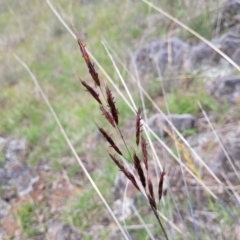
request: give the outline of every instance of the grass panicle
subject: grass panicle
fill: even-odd
[[[144,187],[145,190],[146,188],[146,180],[143,170],[141,166],[140,160],[136,154],[135,152],[133,156],[135,170],[137,171],[138,175],[143,187]]]
[[[155,199],[153,188],[152,182],[150,178],[148,180],[148,188],[150,196],[154,199]]]
[[[114,162],[123,173],[127,176],[128,174],[128,172],[125,168],[119,161],[115,156],[109,153],[109,155]]]
[[[116,159],[116,157],[109,153],[109,155],[114,162],[118,167],[125,175],[132,183],[140,192],[140,189],[137,184],[136,180],[133,174],[128,171],[119,161],[119,160]]]
[[[105,117],[111,125],[115,128],[115,122],[113,116],[107,111],[105,107],[101,106],[100,105],[100,109]]]
[[[107,85],[106,88],[107,102],[109,107],[112,115],[114,119],[116,124],[118,125],[118,115],[119,113],[115,105],[114,98],[112,95],[111,91],[108,87]]]
[[[156,211],[157,209],[157,207],[155,199],[151,197],[153,196],[150,195],[150,193],[147,193],[148,200],[151,207],[153,209]]]
[[[139,108],[137,112],[136,123],[136,143],[137,147],[139,144],[140,138],[141,126],[141,122],[140,124],[141,120],[141,111]]]
[[[89,70],[89,72],[92,77],[93,81],[94,81],[95,85],[96,86],[100,87],[100,82],[98,74],[95,70],[94,65],[91,61],[89,56],[86,50],[85,46],[82,42],[78,35],[75,33],[76,35],[78,44],[82,53],[82,55],[86,63]]]
[[[125,173],[126,176],[132,183],[136,188],[137,190],[141,192],[140,188],[139,188],[135,178],[133,174],[130,172],[129,171],[127,176]]]
[[[112,139],[108,134],[103,128],[99,127],[99,130],[102,135],[104,138],[111,146],[117,153],[123,156],[122,152],[121,152]]]
[[[144,193],[139,187],[135,177],[128,169],[124,167],[116,157],[110,153],[108,153],[110,157],[117,166],[119,170],[123,172],[127,179],[133,184],[135,188],[145,196],[148,200],[151,208],[154,213],[166,239],[168,239],[166,232],[160,220],[154,195],[153,187],[151,179],[148,176],[148,158],[147,145],[146,141],[142,135],[141,127],[141,110],[137,110],[136,115],[135,129],[136,139],[136,147],[139,147],[140,143],[143,161],[145,168],[145,174],[144,172],[139,158],[135,151],[133,155],[131,155],[129,150],[125,139],[120,129],[119,124],[119,119],[118,117],[119,113],[114,101],[114,98],[111,91],[106,84],[105,89],[106,96],[107,97],[103,96],[107,104],[107,108],[103,105],[96,91],[83,81],[81,81],[83,85],[92,96],[100,105],[100,109],[102,113],[107,120],[117,131],[117,132],[123,141],[127,151],[128,151],[129,155],[133,160],[133,164],[136,171],[139,179],[144,189]],[[78,44],[82,53],[84,59],[88,67],[90,73],[94,81],[96,86],[100,88],[103,95],[104,94],[100,86],[100,81],[92,63],[91,62],[88,54],[82,42],[78,36],[77,38]],[[124,157],[122,153],[108,133],[102,128],[98,127],[99,130],[103,137],[118,154]],[[161,199],[162,193],[162,188],[164,177],[165,172],[163,172],[160,177],[159,186],[159,200]]]
[[[101,105],[102,105],[102,103],[99,97],[99,94],[90,86],[84,81],[81,80],[82,85],[86,88],[86,92],[87,90],[97,102]]]
[[[145,139],[142,135],[141,138],[141,148],[142,152],[143,160],[145,167],[145,168],[148,173],[148,159],[147,144]]]
[[[158,189],[158,193],[159,201],[161,200],[163,191],[163,187],[164,175],[167,173],[163,170],[161,173],[159,181]]]

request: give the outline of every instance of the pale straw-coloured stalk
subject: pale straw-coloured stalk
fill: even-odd
[[[116,217],[113,212],[111,208],[108,204],[106,200],[101,193],[94,181],[85,167],[85,166],[80,158],[77,153],[71,142],[64,129],[50,102],[39,84],[37,79],[30,69],[27,64],[23,61],[15,54],[14,55],[14,56],[19,63],[23,66],[30,76],[31,78],[49,109],[61,132],[69,147],[77,161],[93,187],[96,192],[97,193],[107,209],[115,222],[122,233],[122,234],[126,240],[130,239],[126,233]]]

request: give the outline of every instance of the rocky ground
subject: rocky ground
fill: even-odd
[[[235,73],[233,67],[210,47],[204,43],[200,43],[192,45],[176,37],[172,37],[168,39],[157,40],[146,44],[138,49],[134,55],[134,60],[141,77],[145,78],[156,75],[163,77],[171,72],[172,76],[191,72],[203,73],[204,77],[210,76],[215,79],[208,82],[204,80],[206,91],[216,102],[228,104],[228,113],[225,113],[224,125],[216,124],[215,128],[218,138],[211,129],[204,115],[196,116],[192,114],[171,114],[167,117],[177,129],[182,132],[192,129],[196,132],[186,138],[189,144],[206,163],[216,176],[220,178],[223,183],[231,184],[239,194],[239,179],[236,175],[228,159],[230,158],[236,171],[240,171],[240,131],[238,125],[240,115],[238,106],[240,102],[240,75]],[[69,179],[66,173],[66,168],[76,160],[69,158],[61,159],[62,170],[58,172],[54,171],[46,159],[41,160],[34,168],[27,163],[27,159],[30,149],[25,138],[17,139],[12,136],[2,137],[0,139],[0,148],[3,154],[0,169],[0,223],[0,239],[28,239],[24,234],[26,228],[32,229],[34,235],[31,239],[65,240],[70,239],[84,239],[82,232],[60,220],[61,211],[66,207],[66,201],[82,192],[82,186],[80,182],[84,177],[81,172],[75,176],[75,180]],[[221,10],[218,24],[220,35],[210,41],[238,64],[240,64],[240,4],[235,1],[228,1]],[[166,190],[171,186],[171,190],[178,195],[179,201],[183,201],[183,181],[180,167],[170,160],[168,168],[168,186],[165,186]],[[163,127],[164,126],[171,130],[168,122],[159,114],[153,115],[148,120],[149,126],[171,147],[172,143]],[[115,204],[114,211],[121,219],[122,202],[126,181],[121,172],[115,179]],[[186,180],[192,193],[198,195],[199,206],[208,201],[192,177],[186,175]],[[224,186],[212,191],[223,201],[223,205],[229,202],[236,206],[235,200]],[[238,213],[233,218],[235,223],[226,229],[225,237],[234,236],[240,240],[239,231],[240,225]],[[132,208],[138,195],[130,185],[127,194],[128,207],[125,217],[132,213]],[[216,217],[214,214],[207,218],[207,229],[216,237],[222,225],[216,225]],[[210,186],[214,185],[214,181],[207,171],[201,169],[193,155],[193,161],[198,169],[202,171],[202,178]],[[165,151],[160,144],[154,143],[159,156],[163,157],[167,155]],[[168,92],[178,85],[177,81],[168,82]],[[217,116],[211,112],[208,117],[213,123]],[[199,216],[199,225],[206,220],[206,216]],[[30,223],[23,219],[25,215],[33,217]],[[102,225],[111,225],[111,221],[107,219]],[[93,166],[88,166],[89,171],[95,170]],[[158,177],[152,172],[155,183]],[[116,238],[116,233],[112,233],[112,238]],[[225,148],[226,152],[222,150],[221,143]],[[84,234],[93,239],[91,235]]]

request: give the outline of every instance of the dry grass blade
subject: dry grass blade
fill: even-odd
[[[85,48],[85,46],[82,42],[78,35],[75,33],[77,40],[79,46],[82,53],[82,55],[86,63],[89,70],[89,72],[91,75],[94,81],[95,85],[100,87],[100,81],[98,75],[98,74],[95,70],[93,63],[92,63],[88,54]]]
[[[141,123],[141,118],[140,113],[141,115],[141,111],[139,108],[137,112],[136,123],[136,144],[138,147],[140,139],[141,126],[140,121]]]
[[[162,171],[160,176],[158,189],[158,193],[159,201],[161,200],[163,191],[163,187],[164,175],[167,173],[164,171]]]
[[[146,141],[143,136],[142,138],[141,136],[141,148],[142,152],[143,160],[145,167],[145,168],[148,173],[148,158],[147,145]]]
[[[173,134],[165,127],[163,127],[164,131],[167,132],[167,133],[172,140],[174,141],[177,148],[182,155],[186,163],[186,164],[188,167],[194,174],[198,179],[200,179],[200,175],[194,165],[190,156],[189,152],[184,145],[179,142]]]
[[[135,152],[133,156],[134,162],[134,166],[138,174],[143,187],[146,189],[146,179],[144,175],[144,173],[142,169],[140,161],[137,155],[136,154]]]
[[[112,94],[109,88],[106,85],[106,90],[107,100],[111,113],[114,119],[116,124],[118,125],[118,115],[119,113],[115,105],[114,98],[112,95]]]
[[[98,128],[102,135],[105,139],[117,153],[123,156],[123,155],[112,139],[107,133],[106,131],[99,127]]]
[[[86,89],[86,91],[88,91],[97,102],[102,105],[102,103],[99,97],[99,93],[98,95],[97,92],[85,82],[81,80],[80,80],[82,84]]]
[[[115,128],[115,123],[114,119],[110,113],[103,107],[105,106],[100,106],[100,109],[105,117],[111,125]]]

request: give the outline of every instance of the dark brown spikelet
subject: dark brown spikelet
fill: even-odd
[[[110,109],[112,115],[116,124],[118,125],[118,115],[119,113],[115,105],[114,98],[112,95],[112,94],[109,88],[106,85],[106,92],[108,105]]]
[[[139,176],[141,182],[144,188],[146,188],[146,181],[143,170],[142,169],[140,161],[137,155],[136,154],[135,152],[133,156],[134,162],[134,166]]]
[[[141,192],[140,188],[138,187],[137,183],[133,174],[128,171],[128,172],[127,176],[125,173],[126,176],[138,190]]]
[[[152,208],[156,210],[157,208],[155,199],[151,197],[151,196],[148,192],[147,196],[150,204]]]
[[[115,144],[111,137],[108,135],[106,131],[99,127],[99,131],[100,131],[102,135],[105,139],[111,146],[118,154],[122,155],[121,151],[119,149]]]
[[[91,75],[95,83],[95,87],[96,86],[100,87],[100,81],[98,75],[98,74],[95,70],[94,65],[90,62],[88,65],[89,72]]]
[[[141,111],[139,108],[137,112],[136,123],[136,144],[138,147],[140,139],[141,125],[140,123],[141,119],[141,115],[140,117],[141,113]]]
[[[159,201],[160,201],[162,197],[163,187],[164,175],[167,173],[163,170],[160,176],[159,184],[158,189],[158,193]]]
[[[113,155],[109,153],[109,155],[111,158],[115,163],[118,167],[125,175],[132,183],[136,188],[140,191],[140,190],[135,179],[134,175],[127,170]]]
[[[95,70],[93,63],[92,63],[84,45],[81,40],[75,32],[77,38],[78,44],[82,53],[82,55],[86,63],[89,70],[89,72],[91,75],[93,79],[96,86],[100,86],[100,81],[98,75],[98,74]]]
[[[115,123],[114,119],[110,113],[102,106],[100,106],[100,109],[105,117],[112,126],[115,127]]]
[[[143,157],[143,161],[145,166],[146,171],[148,172],[148,158],[147,145],[146,141],[142,135],[141,140],[141,148]]]
[[[98,103],[102,105],[102,103],[99,97],[99,93],[98,95],[97,92],[85,82],[80,80],[82,84],[86,89],[93,97]]]
[[[114,162],[122,172],[126,175],[128,174],[126,169],[125,168],[119,161],[119,160],[116,159],[116,157],[109,153],[109,155]]]
[[[153,187],[151,180],[152,179],[148,179],[148,188],[150,196],[155,200],[154,194]]]

